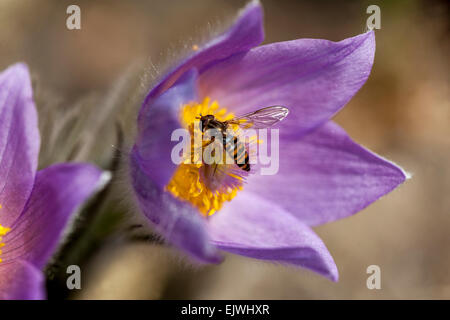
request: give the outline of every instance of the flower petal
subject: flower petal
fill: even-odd
[[[171,153],[174,146],[180,142],[175,141],[171,142],[171,136],[174,130],[182,127],[180,120],[180,110],[183,105],[193,101],[197,100],[197,70],[189,70],[176,84],[162,95],[148,101],[142,107],[138,124],[138,134],[135,145],[133,149],[133,156],[139,159],[140,167],[153,182],[161,188],[165,187],[175,171],[176,167],[171,158]]]
[[[305,223],[313,226],[340,219],[356,213],[361,210],[405,181],[407,175],[401,168],[369,151],[351,140],[344,130],[331,121],[305,136],[288,140],[280,140],[280,153],[279,172],[274,175],[254,175],[250,177],[244,191],[257,193],[269,200],[274,201]]]
[[[154,181],[141,168],[141,160],[132,153],[130,160],[130,175],[136,198],[140,208],[159,234],[163,236],[165,240],[188,253],[195,258],[201,261],[215,263],[220,262],[220,258],[215,247],[210,244],[210,240],[207,233],[204,218],[200,215],[198,211],[189,204],[176,199],[172,195],[156,185]]]
[[[38,300],[45,299],[44,285],[42,272],[28,262],[20,260],[12,263],[4,263],[0,264],[0,300]]]
[[[338,280],[338,273],[337,268],[331,256],[322,241],[311,229],[275,203],[268,201],[263,198],[251,193],[240,194],[232,201],[226,204],[222,210],[210,218],[209,229],[213,242],[218,247],[226,251],[253,258],[287,263],[310,269],[334,281]]]
[[[38,172],[34,189],[23,213],[11,227],[11,231],[4,237],[5,245],[3,249],[2,260],[6,263],[20,258],[33,263],[36,267],[41,268],[45,265],[53,252],[71,215],[101,184],[105,182],[102,178],[102,172],[92,165],[84,164],[57,164]]]
[[[223,59],[237,53],[244,52],[258,45],[264,40],[263,21],[263,11],[259,1],[252,1],[243,9],[234,23],[225,33],[217,37],[200,49],[178,66],[166,75],[164,79],[148,94],[146,101],[160,94],[169,88],[188,70],[194,68],[200,70],[211,62]]]
[[[4,226],[10,226],[21,212],[31,192],[33,186],[37,165],[40,141],[37,120],[37,114],[33,100],[31,82],[27,67],[23,64],[16,64],[0,73],[0,206],[0,223]]]
[[[270,44],[255,48],[246,53],[236,55],[212,66],[200,76],[200,97],[209,96],[213,99],[218,100],[221,105],[239,115],[272,105],[280,105],[288,107],[291,111],[289,115],[283,122],[283,134],[301,135],[327,121],[350,100],[368,78],[373,62],[375,50],[375,39],[373,31],[337,42],[315,39],[304,39]]]
[[[139,207],[152,224],[156,230],[160,234],[169,242],[179,248],[183,249],[196,259],[206,262],[219,262],[220,258],[215,247],[211,245],[207,233],[204,219],[194,207],[187,203],[176,199],[164,189],[170,180],[177,167],[170,158],[173,146],[179,142],[171,142],[171,136],[174,130],[182,127],[180,120],[180,109],[184,104],[197,100],[197,80],[198,74],[195,68],[188,71],[178,80],[176,84],[162,94],[145,102],[141,110],[138,122],[138,135],[129,160],[130,175],[131,181]]]

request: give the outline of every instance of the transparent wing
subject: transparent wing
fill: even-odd
[[[276,124],[284,119],[288,115],[289,111],[286,107],[280,106],[271,106],[269,107],[263,108],[253,112],[231,119],[227,123],[238,126],[244,129],[252,128],[253,129],[261,129],[270,127]]]

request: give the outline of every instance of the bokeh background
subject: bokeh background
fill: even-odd
[[[265,10],[266,43],[302,38],[323,38],[337,41],[364,32],[368,5],[377,4],[381,9],[381,29],[376,31],[377,48],[374,66],[369,80],[336,119],[356,141],[402,165],[414,177],[399,188],[355,216],[316,228],[332,254],[340,271],[340,282],[334,283],[306,270],[266,263],[231,255],[219,266],[192,266],[167,246],[159,244],[148,231],[140,225],[134,208],[127,200],[126,184],[120,176],[123,155],[133,135],[133,121],[143,96],[157,77],[193,44],[206,39],[215,31],[223,29],[246,2],[238,0],[94,0],[0,0],[0,70],[17,61],[25,61],[30,67],[33,77],[43,139],[40,165],[67,160],[93,161],[103,167],[117,169],[116,186],[110,187],[90,204],[86,221],[60,258],[60,265],[77,263],[82,265],[82,290],[67,293],[58,281],[58,263],[47,271],[49,298],[102,299],[371,299],[450,299],[450,194],[449,9],[447,1],[306,1],[262,0]],[[82,30],[66,30],[66,7],[74,3],[81,7]],[[381,267],[381,290],[368,290],[366,268],[373,263]]]

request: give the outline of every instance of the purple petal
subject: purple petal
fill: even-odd
[[[252,1],[243,9],[234,23],[225,33],[217,37],[202,47],[178,66],[166,75],[164,79],[148,94],[146,101],[160,94],[169,88],[188,70],[194,68],[200,70],[205,66],[214,61],[224,59],[234,54],[246,51],[258,45],[264,40],[263,21],[263,13],[261,5],[258,1]]]
[[[33,186],[37,165],[40,140],[37,121],[37,115],[32,96],[31,83],[27,67],[23,64],[16,64],[0,73],[0,206],[0,223],[4,226],[10,226],[21,212],[31,192]]]
[[[29,261],[39,268],[44,266],[53,252],[71,215],[102,183],[102,172],[92,165],[84,164],[59,164],[47,168],[38,172],[34,189],[23,213],[11,227],[11,231],[4,237],[5,245],[3,249],[2,260],[6,263],[20,258]]]
[[[0,263],[0,300],[38,300],[45,299],[45,293],[44,289],[43,276],[40,270],[28,262],[20,260],[12,263]]]
[[[251,193],[244,193],[239,195],[232,201],[227,203],[221,211],[210,218],[209,229],[214,244],[218,247],[229,252],[258,259],[287,263],[310,269],[334,281],[338,280],[338,273],[337,268],[331,256],[322,241],[311,229],[275,203],[267,201],[263,198]]]
[[[211,245],[206,229],[205,220],[199,213],[197,209],[193,208],[190,204],[175,199],[171,194],[158,187],[152,179],[141,168],[142,165],[140,159],[136,158],[133,153],[130,158],[130,175],[136,198],[140,208],[158,233],[163,236],[165,240],[188,253],[193,257],[201,261],[215,263],[220,262],[220,258],[215,247]]]
[[[188,203],[180,201],[164,190],[165,187],[170,180],[177,167],[171,159],[171,152],[176,142],[171,142],[171,136],[174,130],[182,127],[180,123],[180,109],[184,104],[197,100],[197,90],[196,83],[198,72],[194,69],[188,71],[178,80],[176,84],[159,96],[149,100],[143,105],[138,122],[138,136],[130,157],[130,177],[139,207],[159,234],[163,236],[168,242],[185,251],[198,260],[206,262],[217,262],[221,260],[217,253],[216,248],[211,245],[207,233],[204,219],[197,210]]]
[[[287,106],[291,111],[287,119],[283,121],[283,134],[301,135],[327,121],[350,100],[368,78],[373,62],[375,50],[375,37],[373,31],[337,42],[314,39],[303,39],[266,45],[251,50],[247,53],[236,55],[212,66],[200,76],[200,97],[209,96],[238,115],[253,111],[263,107],[275,105]]]
[[[180,123],[180,110],[183,105],[197,100],[197,88],[196,86],[197,74],[196,70],[190,70],[184,75],[180,79],[177,84],[159,96],[146,102],[142,107],[138,124],[138,134],[133,151],[134,157],[138,158],[141,168],[152,181],[161,188],[167,185],[177,166],[173,162],[171,158],[171,152],[174,146],[180,142],[171,140],[171,136],[174,130],[183,127]]]
[[[361,210],[402,183],[406,178],[404,171],[394,164],[365,149],[351,140],[342,128],[331,121],[302,138],[294,138],[290,140],[280,140],[280,157],[279,172],[274,175],[254,175],[250,177],[244,191],[254,192],[269,200],[274,201],[305,223],[309,225],[318,225],[346,217]]]

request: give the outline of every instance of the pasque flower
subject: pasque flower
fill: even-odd
[[[310,227],[316,226],[352,215],[392,190],[405,180],[406,176],[401,168],[369,151],[352,141],[343,129],[330,120],[352,97],[367,80],[373,64],[375,49],[375,34],[369,32],[338,42],[313,39],[302,39],[258,46],[263,41],[262,8],[258,2],[251,2],[240,14],[229,30],[203,46],[193,46],[191,55],[167,74],[148,94],[138,115],[138,134],[130,156],[130,175],[136,198],[141,210],[155,228],[168,241],[202,262],[221,262],[220,250],[258,259],[285,263],[308,268],[337,282],[338,276],[336,265],[324,244]],[[215,192],[209,189],[210,182],[201,173],[203,165],[187,164],[176,165],[171,160],[171,134],[175,129],[188,126],[201,114],[211,114],[222,120],[273,105],[286,106],[291,111],[280,127],[280,157],[279,172],[271,176],[250,173],[243,184],[224,192]]]
[[[44,299],[45,295],[41,270],[45,265],[54,251],[72,212],[98,188],[103,176],[101,171],[92,165],[84,164],[59,164],[37,171],[38,156],[40,145],[36,108],[33,101],[31,83],[27,67],[22,64],[16,64],[0,73],[0,247],[0,299]]]

